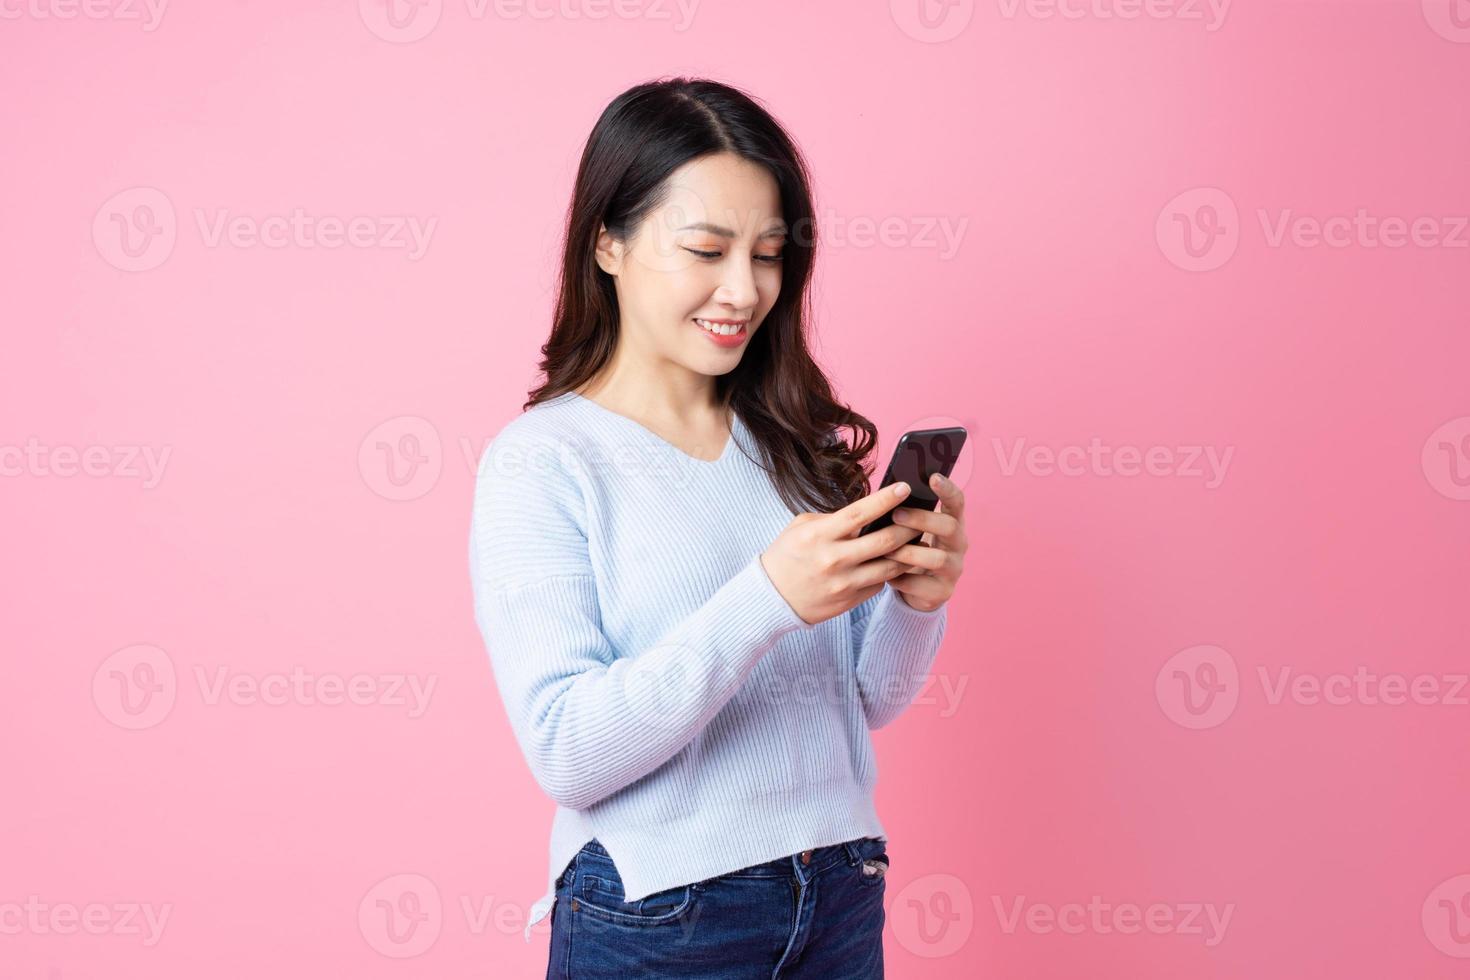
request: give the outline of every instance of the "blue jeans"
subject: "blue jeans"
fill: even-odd
[[[613,860],[594,838],[573,858],[557,884],[552,916],[548,980],[760,980],[810,978],[824,980],[871,980],[884,977],[882,939],[885,916],[883,901],[888,863],[885,839],[863,838],[818,848],[657,893],[626,904],[622,883]]]

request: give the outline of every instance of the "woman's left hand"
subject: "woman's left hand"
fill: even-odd
[[[909,606],[922,611],[933,611],[949,599],[963,570],[963,558],[969,544],[964,529],[964,495],[958,486],[940,474],[934,473],[929,484],[939,498],[938,510],[934,512],[901,506],[893,511],[893,523],[924,531],[918,542],[902,545],[885,556],[916,566],[914,570],[889,580],[889,584]]]

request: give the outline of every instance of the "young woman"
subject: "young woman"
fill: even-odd
[[[876,770],[869,732],[890,722],[912,701],[936,656],[966,548],[961,491],[937,476],[938,512],[895,510],[896,525],[861,536],[864,525],[899,504],[907,487],[868,491],[875,426],[840,403],[807,349],[804,320],[815,241],[806,165],[780,125],[745,93],[711,81],[680,78],[634,86],[607,106],[585,145],[570,206],[555,319],[540,367],[547,379],[484,453],[477,477],[470,550],[476,616],[515,737],[539,784],[555,802],[548,885],[525,930],[552,912],[549,977],[881,978],[887,838],[873,803]],[[838,437],[843,426],[858,434],[855,448]]]

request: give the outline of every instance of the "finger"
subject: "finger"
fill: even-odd
[[[828,515],[828,520],[833,529],[835,537],[842,538],[861,531],[864,526],[891,509],[908,495],[908,483],[900,482],[882,488]]]
[[[947,567],[951,560],[949,553],[938,547],[928,547],[910,544],[902,546],[889,553],[887,557],[930,571],[939,572]]]
[[[964,501],[963,491],[951,480],[939,473],[934,473],[929,480],[929,486],[938,496],[944,507],[944,511],[963,523]]]
[[[938,543],[948,550],[962,553],[968,549],[968,538],[964,526],[962,517],[949,513],[942,500],[937,505],[938,510],[934,515],[940,518],[948,518],[954,521],[954,525],[947,533],[937,534],[927,530],[922,537],[923,543],[930,544]],[[913,509],[905,507],[899,510],[908,510]]]
[[[902,576],[891,581],[887,584],[894,589],[918,600],[930,611],[949,599],[953,592],[953,586],[936,577],[915,574]]]
[[[907,563],[889,558],[877,558],[857,566],[851,574],[850,585],[854,587],[866,587],[883,584],[907,573],[910,567]]]
[[[916,539],[922,533],[913,528],[895,524],[875,531],[840,541],[835,547],[840,561],[855,565],[885,555],[897,548]]]
[[[900,507],[894,510],[893,517],[895,524],[918,529],[922,532],[929,532],[938,537],[951,536],[957,532],[960,526],[958,520],[950,513],[937,513],[920,508]]]

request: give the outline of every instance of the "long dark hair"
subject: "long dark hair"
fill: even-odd
[[[649,212],[665,201],[667,177],[686,162],[710,153],[729,152],[767,168],[777,183],[788,236],[784,247],[780,294],[734,370],[714,379],[720,404],[736,412],[754,437],[777,492],[792,511],[833,511],[868,494],[871,464],[865,462],[877,443],[874,423],[834,399],[832,386],[809,352],[804,327],[810,316],[809,282],[816,242],[808,169],[797,147],[769,112],[740,90],[711,80],[679,77],[642,83],[621,94],[604,109],[584,147],[567,216],[557,299],[550,336],[541,349],[545,383],[531,391],[523,409],[578,388],[609,362],[618,341],[619,315],[613,280],[595,261],[595,244],[602,224],[619,241],[628,241]],[[849,446],[838,430],[852,429],[855,442]]]

